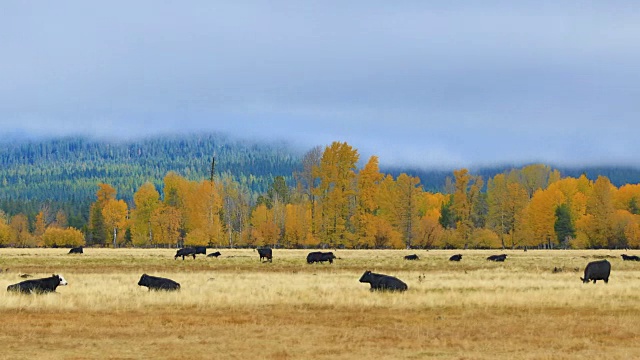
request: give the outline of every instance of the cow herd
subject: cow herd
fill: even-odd
[[[58,286],[67,285],[67,281],[60,275],[54,273],[51,277],[38,279],[27,280],[8,286],[6,291],[24,293],[44,293],[55,292]],[[392,276],[374,273],[367,270],[358,281],[362,283],[369,283],[371,291],[379,290],[386,291],[406,291],[409,287],[401,280]],[[583,283],[600,280],[608,284],[611,268],[611,264],[606,260],[588,262],[584,272],[584,277],[579,277]],[[180,284],[170,279],[143,274],[137,285],[146,287],[150,290],[158,290],[171,291],[180,289]],[[328,262],[332,264],[336,257],[333,252],[325,252],[315,251],[308,254],[306,260],[308,264]],[[183,258],[191,256],[195,259],[197,254],[206,255],[206,246],[188,247],[177,250],[174,259]],[[273,250],[269,248],[256,248],[260,261],[273,262]],[[487,257],[487,261],[504,262],[508,254],[500,254]],[[621,254],[622,261],[640,261],[640,256]],[[454,254],[448,260],[458,262],[462,260],[462,254]],[[83,254],[82,247],[70,249],[69,254]],[[420,260],[417,254],[404,256],[404,260]],[[217,251],[206,256],[218,258],[222,254]]]

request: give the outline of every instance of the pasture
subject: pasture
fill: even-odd
[[[307,250],[273,250],[273,263],[259,263],[257,251],[220,249],[220,258],[174,259],[175,249],[85,249],[84,254],[68,255],[68,249],[0,249],[0,311],[2,359],[381,359],[580,359],[599,356],[609,359],[640,358],[640,262],[622,262],[620,250],[579,251],[373,250],[336,250],[334,264],[306,264]],[[25,280],[18,275],[26,273],[39,278],[61,273],[70,285],[58,287],[57,293],[41,295],[7,294],[6,286]],[[409,285],[406,293],[373,293],[358,280],[365,270],[396,276]],[[588,262],[606,257],[613,265],[609,283],[583,284],[579,278]],[[150,292],[136,284],[143,273],[170,278],[182,284],[180,292]],[[509,254],[505,263],[488,262],[486,256],[502,253]],[[449,262],[449,256],[461,252],[462,262]],[[421,259],[407,262],[403,256],[416,253]]]

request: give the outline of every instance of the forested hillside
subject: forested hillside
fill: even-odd
[[[272,143],[240,140],[220,134],[196,134],[180,136],[165,136],[125,141],[111,141],[77,137],[36,140],[5,140],[0,143],[0,209],[9,216],[25,214],[32,229],[37,214],[45,208],[50,215],[61,211],[65,214],[67,225],[84,230],[89,220],[89,208],[96,199],[96,192],[100,183],[108,184],[117,190],[117,197],[132,207],[134,194],[148,181],[162,193],[164,177],[171,171],[187,180],[200,181],[211,178],[211,160],[215,154],[215,175],[217,179],[227,179],[238,185],[251,207],[256,204],[260,196],[265,195],[277,177],[284,179],[285,184],[291,187],[295,185],[294,174],[303,170],[304,151],[298,151],[283,143]],[[402,173],[419,179],[419,186],[430,192],[453,193],[453,170],[433,170],[393,167],[381,165],[379,170],[396,178]],[[602,167],[590,168],[557,169],[562,176],[578,177],[584,173],[588,179],[594,180],[601,175],[606,176],[614,186],[640,183],[640,170],[632,168]],[[469,170],[471,174],[480,176],[487,180],[516,167],[495,167]],[[358,163],[362,166],[369,159],[361,158]]]
[[[167,136],[128,141],[110,141],[76,137],[35,141],[15,140],[0,143],[0,208],[10,214],[22,212],[31,215],[37,213],[42,203],[52,204],[56,208],[64,208],[70,215],[71,223],[86,222],[89,204],[94,200],[98,183],[109,183],[118,188],[118,197],[130,203],[135,191],[146,182],[151,182],[160,187],[167,172],[173,171],[190,180],[202,180],[210,177],[212,157],[216,156],[215,169],[216,176],[228,176],[255,194],[264,192],[275,176],[283,176],[290,181],[293,170],[298,166],[301,156],[283,144],[250,142],[230,138],[220,134],[207,134],[176,137]]]

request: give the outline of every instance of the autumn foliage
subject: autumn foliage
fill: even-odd
[[[395,177],[380,172],[377,156],[372,156],[359,168],[360,154],[347,143],[335,142],[324,148],[314,148],[303,157],[301,171],[294,174],[295,184],[287,184],[282,176],[275,177],[268,192],[256,198],[228,175],[222,174],[211,180],[192,181],[170,171],[158,185],[148,181],[135,191],[132,204],[117,198],[117,189],[107,184],[100,184],[90,209],[88,227],[84,232],[66,227],[65,214],[49,214],[45,208],[34,220],[32,226],[24,215],[8,216],[0,212],[0,246],[72,246],[83,245],[153,247],[195,246],[238,247],[273,246],[291,248],[495,248],[640,248],[640,184],[629,184],[616,188],[605,176],[590,181],[584,174],[578,178],[566,177],[546,165],[536,164],[504,172],[488,179],[471,174],[466,168],[454,171],[445,191],[440,193],[424,191],[418,178],[403,173]]]

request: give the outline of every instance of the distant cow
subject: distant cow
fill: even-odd
[[[194,260],[196,257],[196,251],[194,248],[188,247],[177,250],[176,256],[175,254],[174,259],[174,260],[181,256],[184,261],[185,256],[193,256]]]
[[[498,262],[503,262],[506,260],[507,254],[502,254],[498,255],[492,255],[487,258],[487,260]]]
[[[152,276],[145,274],[143,274],[138,283],[139,286],[143,286],[147,287],[149,291],[154,290],[164,290],[168,291],[175,290],[180,290],[180,284],[170,279],[159,277]]]
[[[452,255],[449,259],[449,261],[461,261],[462,257],[462,254],[454,254],[456,255]]]
[[[362,283],[370,283],[370,291],[380,290],[397,291],[405,291],[409,288],[405,283],[398,279],[394,277],[386,275],[373,273],[370,271],[365,271],[359,281]]]
[[[419,260],[419,259],[418,255],[414,254],[410,255],[408,255],[404,256],[404,260]]]
[[[74,247],[76,248],[71,248],[68,253],[69,254],[82,254],[83,252],[83,247]]]
[[[209,257],[214,257],[218,258],[216,257],[221,256],[221,253],[218,251],[215,252],[208,255],[206,256]]]
[[[270,248],[259,248],[255,249],[258,251],[260,257],[260,261],[264,260],[262,259],[264,258],[268,260],[266,261],[272,262],[272,249]]]
[[[640,261],[640,257],[639,257],[635,255],[630,255],[622,254],[621,256],[624,261]]]
[[[336,259],[335,255],[331,252],[312,252],[307,255],[307,263],[310,264],[317,262],[323,262],[327,261],[331,264],[332,264],[334,259]]]
[[[12,291],[24,293],[44,293],[55,292],[56,288],[61,285],[68,285],[67,281],[60,275],[53,274],[51,277],[38,279],[26,280],[16,284],[10,285],[7,287],[7,291]]]
[[[206,247],[204,246],[196,246],[194,247],[195,251],[195,254],[201,254],[206,255]]]
[[[579,278],[584,282],[582,283],[587,283],[592,280],[595,284],[597,280],[604,280],[605,283],[608,283],[611,267],[610,263],[606,260],[601,260],[588,263],[584,271],[584,278]]]

